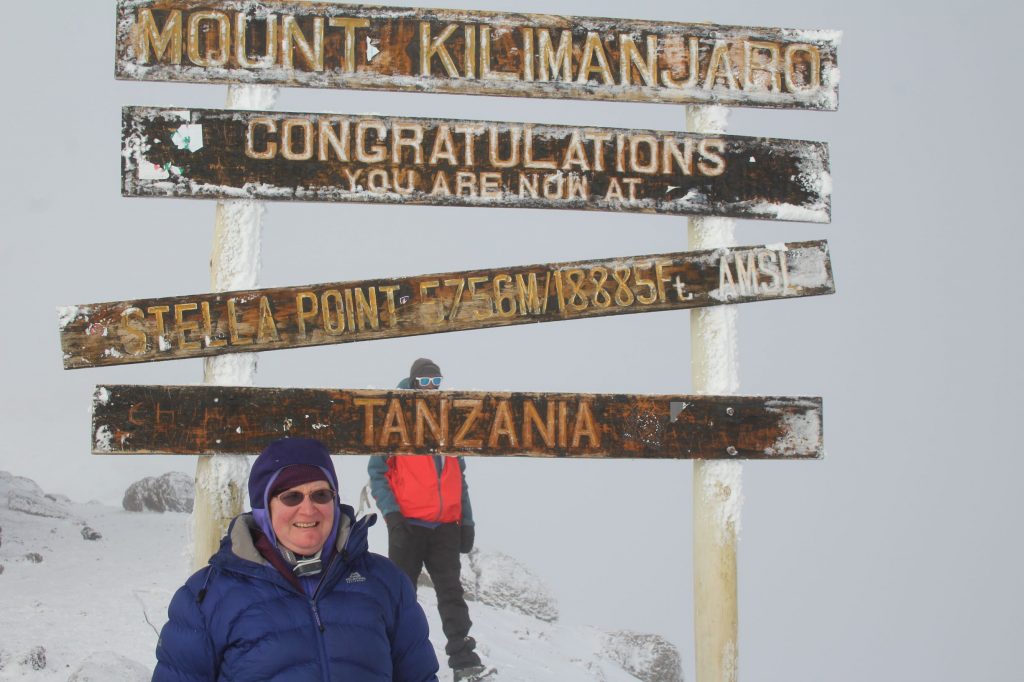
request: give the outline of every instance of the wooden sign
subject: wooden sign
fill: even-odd
[[[324,114],[128,107],[123,110],[122,189],[125,196],[232,198],[527,208],[558,208],[829,222],[831,187],[826,143],[647,130],[555,126],[539,124]]]
[[[502,326],[828,294],[834,292],[827,242],[818,241],[527,266],[282,288],[200,294],[179,297],[71,306],[59,309],[61,341],[67,369],[328,344]]]
[[[689,396],[540,393],[497,393],[421,390],[394,391],[191,386],[99,385],[93,400],[93,452],[99,454],[159,453],[180,454],[256,454],[272,440],[289,435],[320,439],[335,454],[429,454],[595,458],[805,459],[822,457],[822,400],[810,397]]]
[[[676,23],[459,10],[392,8],[317,2],[212,0],[119,0],[117,21],[116,76],[122,79],[178,81],[202,83],[259,83],[276,85],[641,102],[692,103],[802,109],[836,110],[837,104],[839,32]]]

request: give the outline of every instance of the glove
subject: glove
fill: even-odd
[[[475,533],[474,526],[468,525],[461,525],[460,546],[460,553],[467,554],[471,551],[474,545]]]
[[[404,545],[406,539],[411,532],[407,521],[403,515],[399,512],[392,512],[385,515],[385,522],[389,532],[389,543],[396,547],[400,547]]]

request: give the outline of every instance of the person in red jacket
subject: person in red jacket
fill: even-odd
[[[487,670],[475,650],[476,642],[469,634],[472,623],[462,589],[460,553],[469,553],[473,547],[475,531],[465,474],[465,463],[462,457],[425,455],[401,455],[397,456],[371,456],[368,466],[372,492],[378,508],[384,516],[389,533],[389,558],[405,572],[415,587],[424,566],[435,588],[442,628],[447,640],[445,651],[456,682],[478,679]],[[420,358],[413,363],[409,375],[399,383],[398,388],[437,390],[443,380],[439,366],[430,359]]]

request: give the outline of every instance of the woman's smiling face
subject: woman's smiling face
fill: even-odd
[[[319,504],[312,501],[309,494],[322,489],[330,490],[328,483],[322,480],[299,485],[282,492],[270,500],[270,514],[272,527],[280,545],[297,554],[306,555],[313,555],[323,547],[333,527],[334,519],[334,496],[327,503]],[[303,500],[297,506],[288,506],[281,502],[280,497],[291,492],[303,493]]]

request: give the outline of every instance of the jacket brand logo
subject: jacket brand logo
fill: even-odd
[[[356,571],[353,571],[346,579],[345,583],[357,583],[366,582],[366,578]]]

